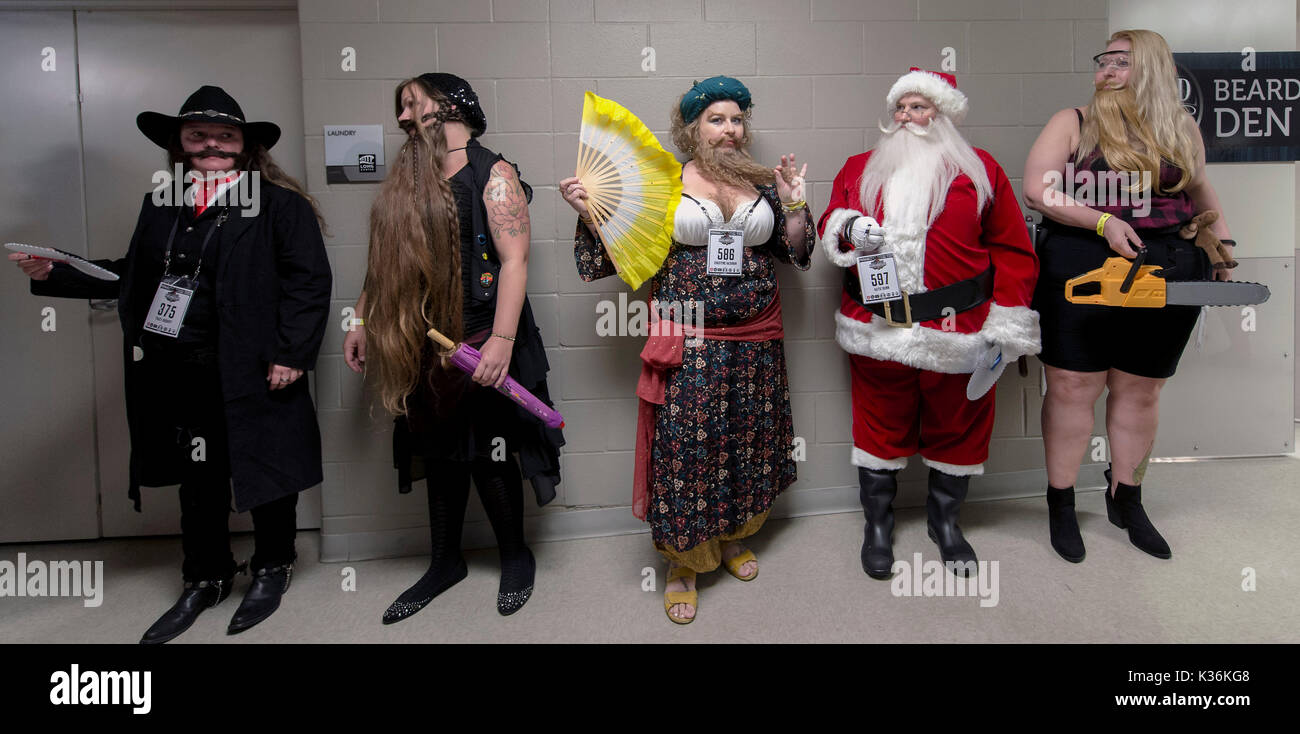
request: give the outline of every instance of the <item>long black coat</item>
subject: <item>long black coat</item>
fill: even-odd
[[[232,206],[228,219],[208,244],[219,251],[215,296],[218,328],[218,364],[225,411],[235,509],[243,511],[319,484],[323,479],[320,433],[305,374],[289,387],[271,392],[266,377],[270,363],[305,370],[313,370],[329,316],[332,277],[319,227],[311,205],[297,193],[261,181],[259,210],[256,216],[241,216],[246,211]],[[47,281],[31,281],[33,294],[77,298],[116,298],[124,335],[125,393],[131,442],[131,497],[139,510],[139,486],[165,486],[180,483],[184,474],[174,432],[163,420],[156,394],[146,382],[142,361],[150,358],[149,350],[136,351],[162,272],[161,253],[179,213],[182,217],[177,237],[200,236],[211,224],[219,209],[211,206],[196,220],[176,207],[155,205],[147,194],[126,257],[96,262],[121,276],[116,283],[92,279],[67,266],[57,264]]]

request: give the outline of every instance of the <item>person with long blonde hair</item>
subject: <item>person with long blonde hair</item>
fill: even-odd
[[[640,398],[633,489],[633,513],[650,524],[654,547],[670,562],[663,607],[671,622],[691,623],[698,613],[697,573],[711,572],[721,565],[732,575],[746,582],[758,576],[758,558],[740,541],[757,533],[769,515],[776,496],[796,480],[791,412],[783,343],[778,265],[783,262],[803,271],[810,267],[814,233],[804,194],[806,165],[798,169],[794,154],[784,155],[776,168],[759,164],[747,151],[752,140],[750,92],[738,79],[720,76],[698,82],[672,106],[672,138],[689,160],[682,167],[683,194],[675,212],[673,245],[649,288],[654,318],[683,324],[681,332],[670,326],[653,327],[642,356],[643,372],[636,392]],[[587,208],[585,189],[576,177],[559,181],[561,195],[578,214],[574,250],[578,274],[587,282],[616,273]],[[742,241],[743,259],[739,272],[723,272],[710,262],[710,231],[721,228]]]
[[[1107,387],[1106,430],[1112,456],[1105,499],[1109,520],[1127,531],[1133,545],[1157,558],[1171,558],[1171,548],[1149,520],[1141,501],[1141,468],[1155,441],[1160,390],[1173,374],[1200,311],[1191,305],[1141,309],[1071,304],[1065,300],[1065,281],[1101,266],[1108,257],[1134,258],[1145,248],[1145,264],[1162,266],[1166,280],[1229,279],[1228,269],[1211,269],[1207,255],[1176,233],[1192,216],[1210,209],[1221,213],[1211,230],[1229,246],[1234,246],[1218,198],[1206,175],[1204,145],[1196,123],[1181,105],[1172,54],[1163,36],[1148,30],[1124,30],[1115,33],[1095,60],[1094,96],[1086,107],[1061,110],[1050,119],[1029,153],[1023,180],[1026,203],[1043,214],[1047,237],[1039,246],[1042,270],[1033,302],[1041,317],[1047,391],[1041,415],[1048,475],[1049,528],[1052,547],[1066,560],[1080,563],[1086,554],[1074,509],[1074,484],[1090,437],[1096,400]]]
[[[429,570],[385,611],[382,622],[390,624],[411,616],[468,574],[461,550],[461,535],[471,477],[497,537],[502,570],[496,609],[504,616],[518,611],[532,594],[536,562],[524,540],[521,474],[531,480],[540,506],[553,499],[559,478],[558,449],[564,438],[495,390],[510,376],[547,403],[547,361],[539,332],[525,294],[530,230],[528,207],[531,191],[513,164],[479,144],[476,138],[486,130],[486,117],[470,84],[451,74],[425,74],[399,83],[395,92],[395,113],[408,136],[371,209],[367,275],[356,308],[362,328],[351,330],[344,340],[344,357],[351,370],[366,373],[385,409],[395,417],[395,457],[401,491],[408,492],[413,481],[426,477],[432,550]],[[471,376],[442,361],[426,334],[430,327],[479,349],[483,359]]]

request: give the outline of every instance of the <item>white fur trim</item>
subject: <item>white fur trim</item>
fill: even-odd
[[[845,351],[883,361],[894,361],[912,367],[941,373],[958,374],[971,372],[976,354],[987,345],[980,333],[945,332],[915,324],[910,328],[901,328],[888,325],[883,318],[873,317],[870,322],[862,322],[836,311],[836,340]]]
[[[843,227],[849,220],[863,215],[856,210],[840,208],[833,211],[827,218],[821,241],[828,260],[839,267],[851,267],[856,264],[858,255],[855,250],[841,251],[839,234]]]
[[[1038,312],[1024,306],[1006,307],[993,303],[981,329],[980,333],[988,342],[1001,345],[1003,349],[1004,358],[1010,359],[1025,355],[1035,355],[1041,352],[1041,336]]]
[[[905,469],[908,463],[908,457],[902,457],[894,459],[883,459],[853,446],[851,463],[855,466],[881,471],[892,471]]]
[[[984,464],[968,465],[958,465],[935,461],[928,459],[923,456],[922,460],[924,464],[943,473],[955,476],[967,476],[982,475],[984,472]]]
[[[885,229],[885,241],[880,251],[894,253],[900,288],[912,295],[927,291],[924,281],[924,264],[928,227],[910,227],[890,220],[887,214]]]
[[[917,93],[929,99],[940,111],[955,123],[960,123],[964,118],[968,109],[968,99],[962,92],[950,85],[941,77],[925,71],[912,71],[899,78],[891,88],[886,98],[887,108],[891,111],[902,96],[911,93]]]

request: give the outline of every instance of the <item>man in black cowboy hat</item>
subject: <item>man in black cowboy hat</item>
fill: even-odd
[[[144,633],[141,643],[163,643],[186,631],[203,610],[227,598],[238,569],[229,544],[228,519],[232,496],[235,510],[252,512],[255,536],[251,586],[228,627],[228,634],[243,631],[272,615],[292,578],[297,493],[323,481],[320,436],[304,372],[313,368],[327,322],[332,279],[314,201],[274,163],[267,152],[281,136],[279,127],[269,122],[248,122],[236,100],[219,87],[204,86],[188,98],[175,117],[147,111],[137,117],[137,127],[184,169],[189,186],[184,201],[164,201],[147,194],[125,258],[97,262],[121,277],[113,282],[92,279],[67,266],[12,256],[32,279],[33,294],[79,298],[116,298],[124,335],[125,387],[131,444],[130,496],[140,510],[139,486],[180,485],[185,584],[181,598]],[[232,187],[250,188],[254,199],[231,196]]]

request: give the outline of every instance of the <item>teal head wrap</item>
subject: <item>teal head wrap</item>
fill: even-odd
[[[705,80],[695,82],[694,86],[682,97],[679,109],[685,122],[689,123],[697,117],[712,103],[722,100],[734,100],[742,111],[747,110],[752,102],[749,90],[739,80],[725,76],[716,76]]]

